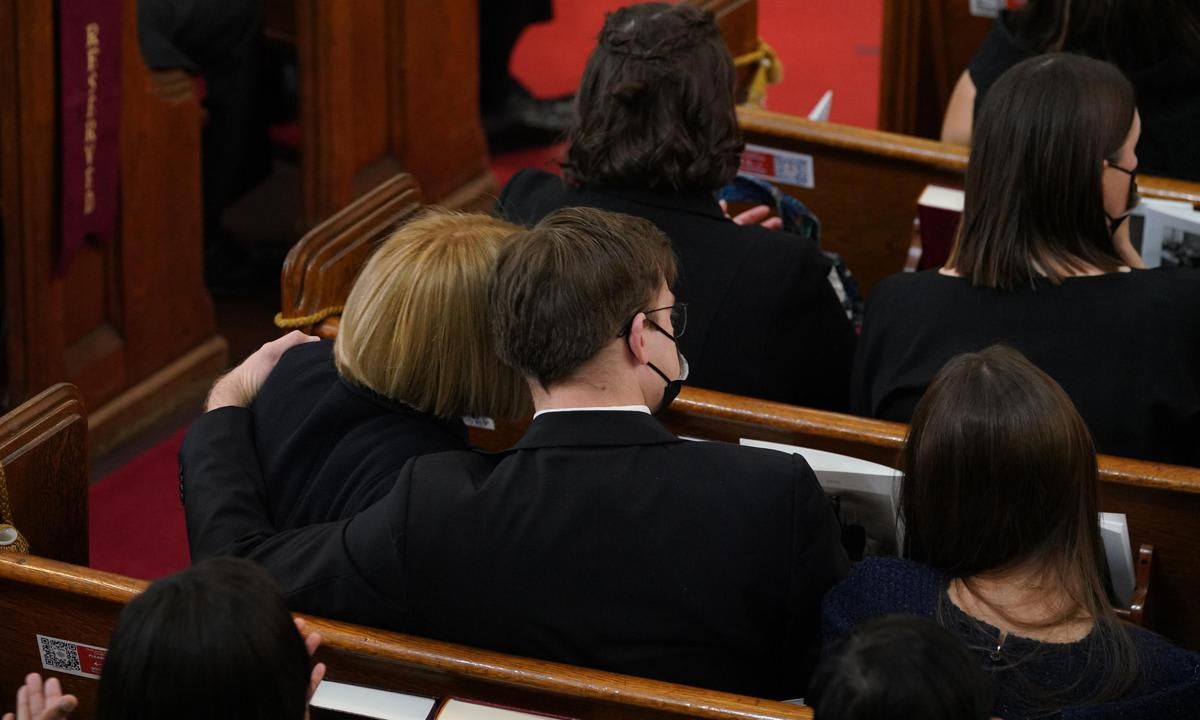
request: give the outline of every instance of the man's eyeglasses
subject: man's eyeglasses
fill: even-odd
[[[648,322],[661,332],[676,341],[683,336],[687,322],[687,302],[678,302],[672,305],[640,311],[646,315]],[[673,332],[669,332],[661,325],[648,316],[652,314],[670,309],[670,321]],[[629,333],[628,322],[618,335],[618,337],[623,337]]]

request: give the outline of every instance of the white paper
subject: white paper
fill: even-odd
[[[901,535],[897,526],[899,482],[902,474],[896,469],[880,464],[830,452],[791,445],[743,438],[740,445],[769,449],[802,456],[813,470],[826,494],[839,497],[842,524],[859,525],[865,529],[868,540],[867,554],[895,554],[900,544]]]
[[[435,705],[434,699],[324,680],[318,686],[310,703],[313,707],[381,720],[426,720]]]
[[[1190,202],[1143,198],[1132,213],[1144,218],[1140,240],[1140,253],[1148,268],[1161,266],[1163,241],[1169,233],[1178,232],[1193,234],[1200,234],[1200,212],[1196,211]],[[1135,245],[1138,244],[1138,238],[1134,238]]]
[[[962,213],[964,208],[965,194],[962,190],[933,185],[927,185],[918,201],[918,205]]]
[[[1120,513],[1110,513],[1100,512],[1099,517],[1100,528],[1111,579],[1116,598],[1123,607],[1128,607],[1131,602],[1136,580],[1135,568],[1133,563],[1132,548],[1126,516]]]
[[[532,719],[541,720],[546,720],[546,716],[533,713],[527,713],[516,710],[469,702],[456,699],[449,699],[444,704],[436,720],[528,720]]]
[[[807,116],[809,120],[816,121],[828,121],[830,117],[833,98],[833,90],[831,89],[824,93]]]

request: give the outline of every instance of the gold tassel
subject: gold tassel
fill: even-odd
[[[734,59],[734,65],[739,68],[750,65],[755,65],[755,70],[748,89],[747,102],[761,106],[766,98],[768,84],[777,84],[782,78],[783,67],[775,51],[766,43],[759,38],[755,51],[741,55]]]
[[[6,479],[4,468],[0,464],[0,552],[28,553],[30,548],[28,541],[17,529],[12,523],[12,518]]]

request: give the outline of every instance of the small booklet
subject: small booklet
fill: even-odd
[[[865,544],[864,555],[896,555],[901,539],[897,521],[900,471],[887,466],[834,453],[790,445],[742,438],[740,444],[747,446],[770,449],[803,456],[813,470],[825,493],[835,501],[842,527],[859,526],[865,531]]]
[[[427,720],[436,703],[434,699],[354,685],[324,680],[318,686],[310,702],[310,717],[314,720],[345,720],[365,718],[380,720]]]
[[[924,189],[919,199],[917,211],[920,229],[921,253],[917,266],[918,270],[940,267],[945,264],[953,247],[963,211],[965,197],[962,190],[930,185]]]
[[[559,716],[549,715],[525,711],[483,703],[455,698],[449,698],[443,704],[434,720],[546,720],[550,718],[557,720],[568,720]]]

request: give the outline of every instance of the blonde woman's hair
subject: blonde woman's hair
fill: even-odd
[[[488,277],[500,249],[519,228],[491,216],[435,210],[406,223],[380,244],[358,275],[346,303],[335,346],[335,362],[342,376],[383,396],[443,418],[467,415],[512,418],[524,416],[530,409],[528,389],[522,377],[499,361],[492,340],[492,314],[487,297]]]

